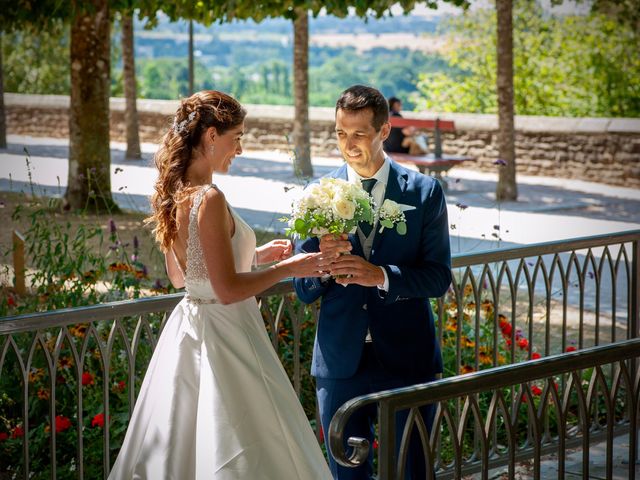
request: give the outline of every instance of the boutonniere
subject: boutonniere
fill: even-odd
[[[396,232],[400,235],[405,235],[407,232],[407,226],[404,212],[415,209],[416,207],[401,204],[389,199],[385,199],[383,203],[377,211],[377,215],[380,226],[379,233],[383,232],[384,228],[392,229],[395,225]]]

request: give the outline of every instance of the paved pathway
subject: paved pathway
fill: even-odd
[[[458,168],[451,170],[447,199],[451,229],[452,248],[454,253],[536,243],[640,228],[640,191],[581,181],[542,177],[518,176],[519,201],[498,203],[493,199],[497,175]],[[285,225],[278,220],[290,210],[291,201],[302,191],[303,183],[294,176],[291,160],[286,151],[246,152],[235,160],[229,174],[217,176],[214,180],[225,193],[229,201],[252,226],[268,230],[283,231]],[[68,142],[64,139],[37,138],[9,135],[9,148],[0,152],[0,190],[28,189],[29,173],[35,185],[53,195],[61,194],[66,186],[67,174]],[[112,142],[112,189],[117,202],[124,208],[148,211],[148,197],[152,192],[155,175],[152,158],[156,145],[143,143],[143,159],[135,161],[124,160],[124,144]],[[326,174],[341,164],[342,160],[335,158],[314,158],[314,167],[317,177]],[[30,155],[28,170],[25,151]],[[500,243],[495,237],[499,232]]]

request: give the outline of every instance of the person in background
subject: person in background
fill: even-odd
[[[405,127],[392,127],[389,136],[384,143],[384,151],[392,153],[403,153],[413,155],[424,155],[428,153],[428,137],[422,133],[417,132],[415,128],[411,126]],[[390,97],[388,100],[390,117],[401,117],[402,103],[400,99],[396,97]]]

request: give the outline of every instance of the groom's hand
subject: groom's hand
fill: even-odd
[[[336,278],[335,282],[342,285],[357,284],[367,287],[371,287],[383,285],[385,281],[385,277],[381,266],[374,265],[358,255],[342,255],[333,261],[330,272]]]
[[[320,250],[324,255],[325,258],[338,258],[341,254],[350,252],[352,247],[350,242],[348,240],[348,236],[345,234],[337,236],[330,234],[321,236],[319,244]]]

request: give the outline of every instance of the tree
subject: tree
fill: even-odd
[[[308,56],[308,18],[307,11],[303,8],[299,8],[296,12],[296,18],[294,22],[294,48],[293,61],[294,83],[294,108],[293,137],[295,148],[295,159],[297,172],[305,177],[313,177],[313,168],[311,162],[309,112],[309,79]]]
[[[591,117],[606,116],[640,117],[640,57],[636,54],[640,45],[640,30],[635,30],[617,18],[595,12],[585,15],[550,16],[543,11],[539,4],[519,1],[514,3],[513,33],[514,103],[515,113],[521,115],[573,116]],[[420,75],[418,103],[419,108],[441,111],[483,113],[497,113],[497,93],[495,89],[497,78],[496,17],[495,10],[484,9],[475,11],[454,20],[448,24],[448,37],[451,47],[443,55],[443,60],[449,64],[449,72],[436,74],[424,73]]]
[[[30,92],[35,91],[54,94],[69,94],[68,67],[68,38],[67,29],[60,21],[52,21],[48,26],[50,31],[41,31],[27,26],[21,31],[13,30],[13,25],[4,32],[0,31],[0,148],[6,148],[6,115],[4,103],[4,92]]]
[[[498,112],[498,153],[500,160],[499,178],[496,190],[496,199],[501,200],[517,200],[517,194],[515,151],[514,107],[513,102],[514,95],[513,84],[513,21],[512,0],[496,0],[497,24],[497,82]]]
[[[53,20],[44,27],[32,25],[21,26],[20,30],[10,31],[4,34],[3,65],[4,86],[5,92],[69,95],[70,91],[70,78],[69,47],[70,41],[69,24],[59,20]]]
[[[637,54],[640,43],[640,34],[636,28],[638,15],[622,19],[623,13],[631,10],[620,9],[620,4],[640,6],[638,0],[596,2],[591,15],[554,17],[545,14],[538,2],[520,1],[510,2],[496,0],[496,11],[480,10],[451,22],[451,37],[459,39],[444,55],[454,73],[421,74],[419,106],[427,109],[499,114],[498,146],[500,159],[504,160],[496,193],[498,199],[515,199],[517,195],[513,138],[509,132],[513,130],[512,114],[580,116],[640,116],[640,58]],[[612,5],[606,16],[602,14],[605,2]],[[515,27],[508,27],[512,17]]]
[[[123,80],[125,99],[125,127],[127,147],[125,156],[129,159],[141,159],[141,152],[139,136],[139,128],[137,108],[137,90],[135,68],[134,33],[132,12],[125,10],[121,13],[122,36]]]
[[[5,149],[7,146],[6,121],[6,116],[4,100],[4,90],[3,67],[3,38],[4,36],[2,31],[0,31],[0,148]]]
[[[89,207],[99,210],[118,210],[111,197],[110,170],[109,125],[110,31],[109,0],[93,0],[66,2],[59,2],[55,0],[44,0],[38,3],[38,8],[34,8],[29,0],[18,0],[5,5],[0,12],[0,29],[5,31],[28,27],[46,29],[56,20],[68,21],[71,25],[70,45],[71,85],[69,125],[70,137],[68,186],[65,195],[65,207],[72,209]]]
[[[71,71],[69,171],[65,201],[68,207],[75,209],[90,206],[100,210],[117,208],[111,197],[109,133],[110,52],[110,21],[108,0],[90,0],[92,10],[79,11],[73,15],[71,23],[71,44],[70,53]]]
[[[188,69],[189,77],[188,75],[189,83],[189,95],[193,95],[194,91],[194,40],[193,21],[191,18],[189,21],[189,29],[188,62]]]

